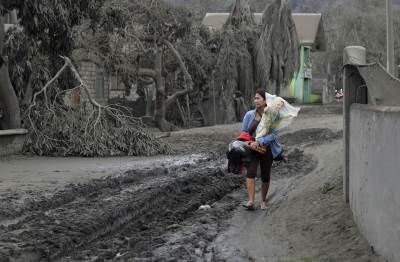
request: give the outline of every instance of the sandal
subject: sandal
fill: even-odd
[[[254,203],[248,202],[247,204],[243,204],[243,208],[244,207],[248,210],[255,210],[255,208]]]

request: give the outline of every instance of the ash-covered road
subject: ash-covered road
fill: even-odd
[[[184,259],[188,260],[199,259],[211,260],[216,258],[209,246],[224,227],[224,221],[230,217],[231,211],[239,207],[243,196],[236,191],[242,192],[244,177],[226,173],[225,166],[226,162],[224,148],[218,151],[206,154],[193,163],[166,167],[155,167],[148,169],[129,171],[123,174],[92,180],[84,184],[71,184],[52,195],[36,194],[23,204],[13,201],[3,201],[1,213],[4,218],[0,230],[1,252],[3,259],[10,257],[22,261],[104,261],[116,259],[155,260]],[[304,155],[301,149],[293,147],[289,154],[290,163],[274,167],[274,180],[281,177],[305,175],[315,167],[316,163],[312,156]],[[324,130],[312,129],[308,131],[297,132],[283,137],[282,141],[287,144],[300,141],[314,143],[318,133],[324,140],[338,135]],[[211,205],[211,209],[199,210],[200,205]]]
[[[289,163],[274,163],[268,212],[257,210],[253,213],[243,210],[241,206],[246,197],[243,176],[226,173],[225,146],[237,131],[238,125],[213,127],[212,132],[207,128],[181,131],[168,138],[184,155],[173,157],[175,161],[145,161],[140,165],[103,177],[90,179],[49,190],[27,190],[23,187],[0,192],[0,261],[211,261],[274,261],[288,257],[309,257],[316,261],[362,261],[366,258],[372,261],[380,261],[374,254],[370,254],[368,248],[352,222],[349,209],[341,201],[340,178],[340,164],[326,165],[327,158],[334,156],[333,162],[341,159],[339,147],[333,146],[341,143],[341,116],[335,112],[316,113],[311,111],[298,118],[289,130],[282,134],[280,141],[288,148]],[[342,236],[351,239],[347,251],[341,251],[341,256],[330,256],[338,247],[328,243],[338,242]],[[318,191],[319,186],[329,180],[335,189],[322,196]],[[314,231],[314,217],[325,216],[327,223],[315,225],[319,230]],[[326,231],[331,238],[325,242],[314,239]],[[356,254],[360,260],[349,259]],[[199,208],[208,204],[210,208]]]

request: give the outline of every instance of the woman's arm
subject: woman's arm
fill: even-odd
[[[258,143],[262,146],[266,146],[270,144],[272,141],[276,140],[276,136],[277,134],[275,130],[271,130],[271,132],[267,135],[257,138]]]
[[[248,132],[248,127],[250,123],[251,119],[252,111],[248,111],[245,115],[243,119],[241,130],[239,131],[243,132],[241,133]]]

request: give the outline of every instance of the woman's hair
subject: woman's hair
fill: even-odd
[[[265,101],[266,99],[266,93],[265,95],[266,91],[263,89],[257,89],[255,92],[255,94],[257,94],[261,96]]]

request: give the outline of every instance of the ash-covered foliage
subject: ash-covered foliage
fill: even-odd
[[[86,157],[123,156],[149,156],[159,154],[166,154],[171,153],[171,147],[147,131],[140,121],[119,110],[111,108],[102,112],[99,117],[97,109],[80,106],[75,108],[50,104],[49,108],[41,106],[33,107],[30,121],[34,124],[35,128],[30,128],[24,149],[26,153],[31,153],[42,156],[82,156]]]
[[[255,76],[254,59],[255,47],[259,34],[256,26],[254,22],[254,18],[250,8],[249,2],[245,0],[237,0],[235,4],[220,36],[220,48],[215,73],[215,80],[220,89],[219,94],[222,99],[222,107],[225,113],[225,118],[227,122],[237,121],[241,116],[237,116],[235,112],[234,96],[240,96],[244,98],[246,108],[250,106],[251,98],[255,89]]]
[[[170,147],[149,133],[145,128],[141,121],[131,115],[128,109],[110,105],[104,106],[100,104],[91,97],[89,90],[69,58],[63,57],[64,65],[50,81],[34,95],[32,104],[27,109],[24,121],[29,131],[25,145],[25,151],[42,156],[84,156],[88,157],[99,156],[146,155],[164,154],[172,152]],[[72,80],[78,82],[78,86],[69,90],[61,90],[55,83],[67,69],[76,78]],[[87,99],[76,104],[72,98],[70,102],[67,98],[75,97],[74,92],[79,95],[80,99]],[[60,103],[60,98],[64,98],[64,103]]]
[[[220,51],[218,61],[216,67],[216,81],[220,87],[220,91],[221,97],[224,102],[223,108],[227,111],[227,121],[236,121],[235,116],[232,98],[235,92],[239,91],[247,102],[251,101],[251,97],[254,90],[254,77],[253,56],[250,50],[251,43],[246,32],[230,30],[225,32],[223,36],[223,40]]]
[[[299,42],[298,37],[293,19],[291,10],[286,0],[278,0],[268,6],[264,12],[262,19],[262,32],[257,44],[257,53],[256,57],[258,81],[263,87],[267,87],[268,91],[275,93],[279,92],[279,87],[284,86],[291,81],[298,69],[299,65],[299,52],[298,54]],[[275,87],[275,90],[270,87]]]
[[[9,31],[5,40],[5,51],[9,59],[10,77],[12,82],[22,110],[22,126],[28,129],[28,138],[24,149],[26,153],[51,156],[103,156],[126,155],[149,155],[169,153],[171,151],[169,146],[153,136],[140,121],[134,118],[125,110],[120,110],[107,106],[101,106],[92,101],[89,106],[82,104],[70,106],[64,102],[64,97],[71,87],[76,86],[76,80],[71,74],[71,70],[67,68],[55,78],[51,85],[38,95],[46,84],[61,66],[59,56],[69,56],[78,44],[75,29],[84,23],[93,32],[107,32],[105,23],[104,28],[98,25],[102,18],[103,0],[86,1],[84,3],[65,0],[59,1],[14,1],[3,1],[0,5],[0,12],[4,13],[12,9],[16,8],[20,22],[20,27]],[[81,89],[83,94],[84,83],[80,83],[80,87],[73,90]]]
[[[19,103],[23,110],[30,104],[34,92],[39,91],[51,77],[52,63],[51,65],[49,56],[41,52],[38,43],[28,36],[25,33],[20,27],[7,30],[6,39],[4,50],[8,57],[9,72],[10,78],[16,94],[19,100]]]

